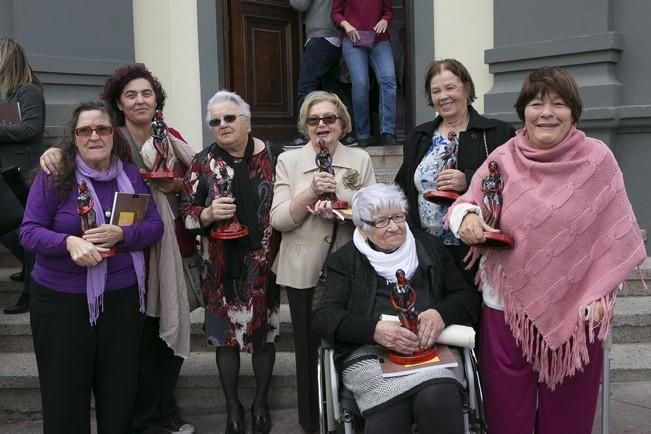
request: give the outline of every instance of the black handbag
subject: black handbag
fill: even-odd
[[[27,196],[27,187],[18,168],[16,166],[2,170],[0,178],[0,202],[4,210],[0,215],[0,236],[19,227],[23,218],[24,206]]]

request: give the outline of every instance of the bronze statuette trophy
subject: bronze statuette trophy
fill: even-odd
[[[335,173],[333,168],[330,154],[323,139],[319,139],[319,152],[316,154],[315,161],[318,168],[319,172],[326,172],[334,175]],[[331,193],[325,193],[319,196],[319,200],[326,200],[331,201],[332,209],[346,209],[350,207],[347,201],[339,200],[334,192]]]
[[[499,229],[499,226],[503,203],[502,194],[504,186],[504,181],[499,172],[497,162],[493,160],[488,163],[489,173],[481,182],[481,189],[484,194],[482,203],[485,222],[494,229]],[[484,248],[504,249],[513,247],[513,239],[509,235],[502,233],[484,232],[485,242],[475,245]]]
[[[247,236],[249,232],[247,227],[239,222],[235,214],[232,218],[217,223],[211,232],[211,237],[216,239],[227,240],[239,238]],[[231,186],[232,188],[232,178],[228,173],[226,165],[222,165],[219,169],[219,178],[216,179],[215,186],[215,198],[220,197],[232,197]]]
[[[180,176],[168,167],[168,161],[170,149],[170,142],[168,136],[168,130],[163,118],[162,110],[156,109],[151,125],[151,133],[153,141],[153,145],[156,151],[156,157],[150,172],[143,173],[142,176],[145,179],[173,179]]]
[[[416,300],[416,294],[413,288],[410,286],[402,269],[398,269],[396,272],[397,281],[390,295],[390,303],[396,312],[402,326],[408,329],[417,335],[418,333],[418,313],[415,308]],[[427,361],[437,356],[436,348],[435,346],[429,349],[420,349],[410,355],[406,355],[390,351],[389,356],[390,360],[397,364],[406,365],[419,363]]]
[[[77,212],[80,217],[81,229],[82,235],[88,230],[99,226],[96,213],[94,209],[94,201],[88,190],[86,183],[82,181],[78,186],[77,207]],[[100,254],[104,257],[109,257],[115,255],[115,250],[111,247],[108,252],[102,253]]]
[[[449,144],[444,155],[441,158],[442,163],[440,167],[439,173],[446,169],[456,169],[458,144],[457,133],[451,130],[448,134],[448,140]],[[460,195],[454,191],[430,190],[423,193],[424,198],[430,202],[440,205],[448,206],[454,202]]]

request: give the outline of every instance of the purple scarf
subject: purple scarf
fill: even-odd
[[[123,169],[122,161],[114,157],[108,169],[103,172],[98,172],[87,165],[77,153],[76,158],[76,177],[77,183],[85,182],[94,203],[94,210],[100,222],[104,222],[104,211],[93,186],[92,180],[106,182],[117,178],[118,192],[135,193],[133,186]],[[95,325],[100,312],[103,308],[103,296],[105,288],[107,269],[107,261],[103,260],[93,267],[87,267],[87,287],[86,292],[89,311],[89,318],[91,325]],[[130,251],[138,282],[140,305],[140,312],[144,312],[145,272],[144,255],[142,251]]]

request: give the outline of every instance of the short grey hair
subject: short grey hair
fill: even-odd
[[[406,196],[400,187],[395,184],[390,184],[378,183],[360,189],[352,198],[352,206],[353,222],[355,226],[364,229],[369,229],[371,226],[363,221],[371,221],[377,211],[389,208],[397,208],[406,213],[408,208]]]
[[[249,104],[242,99],[237,93],[226,90],[219,90],[208,101],[206,109],[206,124],[208,124],[210,120],[210,111],[213,105],[220,103],[232,101],[236,103],[239,106],[240,114],[247,118],[249,133],[251,130],[251,112]]]

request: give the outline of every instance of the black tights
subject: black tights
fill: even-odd
[[[365,433],[380,434],[411,434],[413,422],[417,424],[419,433],[428,434],[462,434],[464,429],[461,388],[456,384],[450,383],[441,383],[427,386],[409,397],[405,398],[386,408],[365,417]]]
[[[243,411],[238,394],[238,388],[240,365],[240,352],[239,348],[231,347],[221,347],[216,349],[216,360],[222,387],[226,400],[228,416],[233,421],[241,420],[244,416]],[[267,398],[275,361],[275,345],[272,343],[266,343],[263,348],[252,353],[252,362],[256,383],[256,394],[253,403],[253,408],[254,416],[266,416],[268,409]]]

